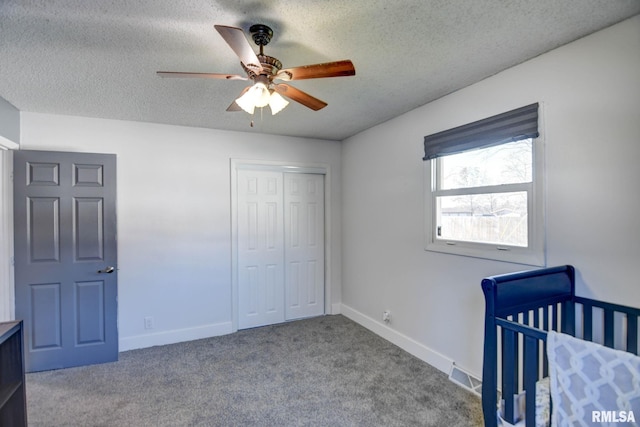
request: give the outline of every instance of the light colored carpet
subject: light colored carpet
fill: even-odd
[[[177,344],[122,352],[119,362],[29,374],[26,378],[29,426],[365,426],[480,426],[482,422],[480,398],[447,380],[446,375],[339,314],[242,331],[229,335]]]

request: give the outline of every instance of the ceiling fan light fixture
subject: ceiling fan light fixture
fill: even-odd
[[[286,99],[276,92],[274,92],[270,95],[269,105],[273,116],[274,115],[283,110],[289,103]]]
[[[266,84],[260,81],[251,86],[242,96],[235,100],[236,104],[246,112],[250,114],[254,114],[255,108],[262,108],[269,105],[273,116],[286,107],[289,103],[287,100],[277,93],[269,90]]]
[[[269,90],[265,84],[261,82],[257,82],[247,91],[235,101],[243,110],[250,114],[253,114],[256,107],[262,108],[269,104],[270,96]]]

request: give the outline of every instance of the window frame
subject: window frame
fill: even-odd
[[[538,137],[532,138],[532,179],[531,183],[496,185],[449,190],[440,190],[436,189],[440,157],[424,161],[424,220],[425,250],[435,252],[536,266],[546,266],[546,254],[544,180],[544,139],[541,131]],[[506,192],[527,191],[528,229],[528,246],[526,247],[456,240],[446,240],[437,237],[437,205],[436,198],[443,195],[480,193],[481,194]]]

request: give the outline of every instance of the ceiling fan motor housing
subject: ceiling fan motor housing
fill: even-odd
[[[250,27],[250,32],[254,41],[257,46],[263,46],[267,45],[270,41],[273,35],[273,30],[266,25],[262,24],[255,24]]]
[[[260,46],[260,52],[257,56],[262,67],[262,70],[259,74],[246,66],[242,62],[241,64],[243,68],[248,74],[251,79],[255,80],[258,75],[275,76],[280,69],[282,69],[282,63],[277,58],[266,55],[263,52],[263,47],[269,43],[273,35],[273,30],[265,24],[255,24],[250,27],[250,32],[256,45]]]
[[[282,67],[282,63],[276,58],[266,55],[259,54],[257,56],[259,60],[262,67],[262,74],[271,75],[275,75]],[[251,75],[253,72],[245,67],[245,71],[246,71]]]

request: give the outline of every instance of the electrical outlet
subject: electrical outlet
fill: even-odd
[[[154,327],[154,321],[153,317],[145,317],[144,320],[144,325],[145,329],[153,329]]]
[[[391,319],[391,312],[388,310],[384,310],[382,314],[382,319],[385,323],[389,323]]]

